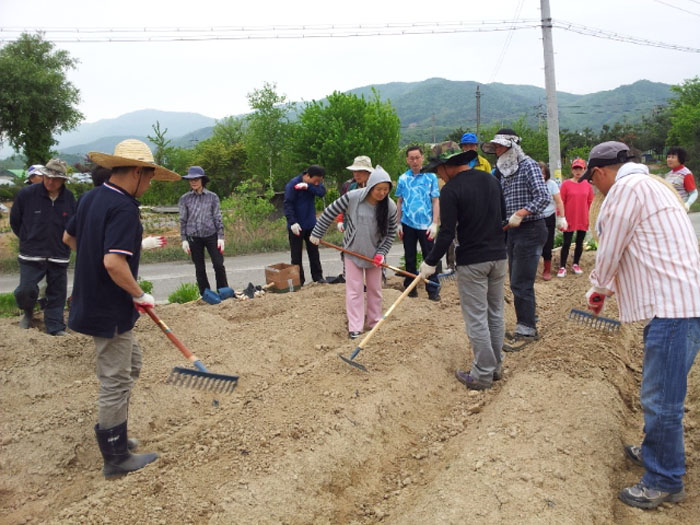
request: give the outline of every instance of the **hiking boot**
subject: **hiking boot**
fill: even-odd
[[[493,381],[500,381],[503,377],[503,368],[502,363],[499,363],[493,373]]]
[[[479,380],[473,377],[468,373],[461,370],[456,370],[455,375],[456,379],[465,385],[467,389],[476,390],[484,390],[492,388],[492,384],[485,381]]]
[[[557,277],[560,278],[562,278],[566,276],[566,270],[564,267],[560,267],[560,268],[557,273]]]
[[[103,471],[103,475],[107,478],[122,475],[142,468],[158,458],[157,453],[137,454],[133,454],[129,451],[127,435],[127,421],[110,429],[100,429],[99,425],[95,425],[95,432],[99,447],[104,460]]]
[[[50,335],[55,336],[66,336],[69,334],[64,330],[58,330],[58,331],[50,333]]]
[[[521,350],[526,346],[532,342],[539,340],[539,336],[537,334],[531,335],[527,335],[516,333],[506,342],[504,342],[502,350],[506,352],[517,352]]]
[[[619,499],[629,506],[645,509],[654,509],[664,502],[675,503],[682,501],[685,497],[685,492],[683,488],[675,492],[666,492],[649,488],[642,481],[633,486],[622,489],[619,494]]]
[[[634,445],[625,445],[624,449],[626,457],[634,463],[639,466],[644,467],[641,453],[641,447]]]
[[[578,264],[573,264],[572,267],[574,273],[578,275],[583,274],[583,271]]]
[[[428,295],[428,299],[432,301],[439,302],[441,299],[441,297],[438,291],[434,291],[436,292],[429,292]]]
[[[19,327],[23,329],[29,329],[31,326],[33,314],[34,313],[30,310],[25,310],[24,313],[23,317],[21,318],[19,323]]]
[[[360,331],[350,331],[349,334],[349,338],[351,339],[355,339],[359,338],[362,334],[362,332]]]
[[[419,297],[418,296],[418,293],[416,289],[414,288],[409,292],[408,297],[415,298]]]

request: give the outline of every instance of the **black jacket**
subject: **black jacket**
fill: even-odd
[[[76,208],[76,203],[73,193],[63,185],[56,200],[52,201],[43,183],[38,183],[21,189],[17,195],[11,209],[10,218],[10,224],[13,231],[19,238],[19,258],[21,262],[41,261],[48,260],[55,263],[68,263],[70,256],[70,248],[61,241],[67,221],[74,215]]]

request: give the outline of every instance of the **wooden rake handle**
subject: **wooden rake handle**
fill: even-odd
[[[208,372],[207,368],[200,361],[192,352],[188,350],[184,344],[174,335],[170,329],[157,315],[150,306],[144,306],[144,309],[151,318],[161,329],[168,338],[197,369],[203,372]]]

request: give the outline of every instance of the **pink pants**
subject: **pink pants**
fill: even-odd
[[[345,260],[346,284],[346,307],[349,331],[362,331],[365,323],[364,288],[366,278],[367,300],[366,323],[370,329],[381,319],[382,313],[382,267],[360,268],[347,256]]]

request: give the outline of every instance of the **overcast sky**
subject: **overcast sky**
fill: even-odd
[[[496,32],[283,40],[240,40],[192,42],[64,43],[56,44],[81,62],[68,78],[82,91],[80,108],[89,122],[147,108],[174,111],[190,111],[217,118],[249,111],[246,95],[266,82],[276,82],[280,93],[295,101],[321,99],[335,90],[343,91],[370,84],[418,81],[433,77],[489,83],[528,84],[544,87],[543,56],[540,28]],[[137,0],[0,0],[0,39],[10,37],[9,28],[33,30],[43,28],[131,28],[251,26],[340,24],[352,26],[358,24],[513,20],[519,11],[518,19],[540,19],[540,0],[461,1],[357,0],[346,2],[306,0],[291,1]],[[644,78],[674,84],[700,74],[700,54],[617,42],[555,29],[553,35],[558,90],[580,94],[606,90]],[[700,49],[700,0],[551,0],[551,18],[629,36]]]

